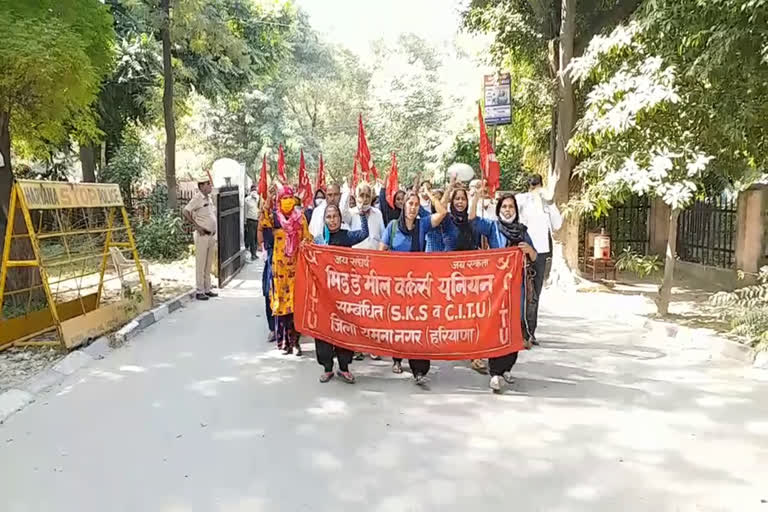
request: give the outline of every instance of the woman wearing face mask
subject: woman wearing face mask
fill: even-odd
[[[301,355],[301,347],[293,327],[294,297],[294,290],[299,247],[302,241],[312,241],[305,216],[297,206],[292,188],[284,185],[278,189],[277,212],[268,212],[263,221],[264,227],[271,228],[273,233],[272,278],[270,293],[270,302],[276,325],[276,336],[279,348],[283,348],[286,355],[292,353],[295,345],[297,355]]]
[[[313,202],[314,208],[318,208],[319,206],[325,202],[326,198],[325,192],[321,189],[319,189],[315,192],[314,196],[314,200]]]
[[[455,188],[450,192],[449,214],[441,225],[443,237],[442,244],[445,251],[459,251],[478,250],[481,245],[481,235],[490,238],[494,228],[493,221],[475,216],[476,209],[477,195],[473,195],[471,206],[467,190],[463,188]],[[473,359],[471,363],[471,368],[480,374],[485,374],[489,371],[483,359]]]
[[[364,240],[368,237],[368,214],[361,214],[361,229],[356,231],[349,231],[341,228],[341,211],[337,205],[328,205],[325,210],[325,222],[324,235],[315,238],[315,243],[322,245],[327,245],[345,247],[351,247]],[[332,344],[323,340],[315,339],[317,362],[324,367],[324,372],[319,379],[321,383],[325,383],[333,379],[334,354],[338,360],[339,366],[338,376],[346,382],[352,384],[355,380],[348,367],[353,358],[353,351]]]
[[[428,194],[437,212],[431,215],[419,217],[420,198],[415,191],[407,193],[399,219],[391,221],[385,230],[379,249],[383,251],[389,250],[400,252],[424,252],[426,234],[440,225],[447,213],[445,208],[429,190]],[[409,359],[409,365],[413,374],[416,384],[422,385],[427,382],[426,376],[430,368],[430,361]],[[393,372],[402,374],[401,359],[394,357]]]
[[[507,194],[500,198],[496,205],[496,211],[497,221],[493,235],[489,239],[491,249],[511,247],[519,247],[525,255],[525,266],[523,270],[523,283],[521,293],[521,322],[523,335],[527,346],[529,338],[525,314],[533,290],[532,281],[532,276],[529,271],[532,262],[536,260],[537,253],[533,247],[533,243],[524,224],[520,223],[515,195]],[[503,383],[512,383],[511,369],[517,361],[518,353],[514,352],[503,356],[489,359],[489,367],[491,376],[490,387],[495,392],[501,392]]]

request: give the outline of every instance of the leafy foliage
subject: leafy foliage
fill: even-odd
[[[3,43],[0,47],[0,61],[3,67],[0,77],[0,112],[10,112],[14,146],[18,154],[27,156],[50,153],[47,147],[51,142],[62,143],[72,127],[95,135],[97,131],[93,117],[88,107],[96,96],[102,77],[109,72],[113,59],[113,45],[115,36],[109,11],[99,0],[43,0],[32,2],[20,2],[12,0],[0,0],[0,10],[3,14]]]
[[[131,204],[133,186],[143,177],[146,170],[150,165],[152,156],[147,146],[140,138],[137,130],[134,126],[124,134],[122,144],[115,154],[106,168],[101,171],[99,178],[101,182],[116,183],[120,186],[123,197],[127,199],[128,204]]]
[[[735,334],[748,338],[755,347],[768,350],[768,265],[761,268],[758,278],[758,284],[744,287],[731,292],[719,292],[710,299],[714,304],[723,308],[725,314],[730,320]]]
[[[742,187],[754,180],[767,162],[768,133],[762,120],[768,113],[768,62],[765,57],[768,39],[764,31],[755,27],[768,21],[768,1],[730,0],[719,2],[652,0],[640,11],[636,22],[616,28],[610,36],[594,38],[584,56],[573,63],[571,70],[574,77],[590,88],[585,111],[569,149],[582,159],[578,169],[588,184],[583,206],[600,208],[613,197],[628,192],[657,194],[675,209],[682,209],[697,195],[712,195],[729,186]]]
[[[644,278],[658,273],[662,268],[662,262],[658,255],[647,256],[636,253],[631,248],[626,247],[619,256],[616,262],[616,269],[620,271],[628,271],[633,273],[640,278]]]
[[[525,171],[522,162],[522,150],[514,143],[514,139],[506,137],[499,137],[496,142],[496,155],[501,167],[500,190],[519,192],[527,190],[527,178],[530,173]],[[446,168],[453,163],[464,163],[470,165],[474,170],[477,177],[481,175],[479,163],[479,136],[478,129],[470,124],[464,131],[457,135],[450,151],[445,155],[444,167]]]
[[[139,254],[143,257],[161,260],[176,260],[185,256],[189,248],[187,238],[183,230],[181,218],[176,214],[167,210],[152,215],[148,221],[141,222],[135,226],[136,243]]]

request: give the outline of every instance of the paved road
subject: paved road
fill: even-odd
[[[77,373],[0,427],[0,510],[5,512],[204,511],[465,511],[469,510],[568,511],[768,511],[768,456],[768,386],[735,364],[707,361],[703,353],[666,347],[641,331],[571,313],[547,314],[542,323],[545,347],[524,354],[516,370],[519,379],[510,393],[496,397],[487,390],[487,378],[471,372],[463,363],[437,362],[430,391],[416,389],[406,376],[391,375],[387,362],[355,363],[358,385],[316,382],[319,370],[310,351],[303,359],[280,355],[266,343],[257,271],[253,265],[215,301],[192,304],[150,328],[125,347]],[[579,297],[578,306],[584,312],[588,297]]]

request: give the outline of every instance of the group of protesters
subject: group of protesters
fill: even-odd
[[[520,194],[504,193],[491,198],[484,181],[474,180],[467,186],[453,177],[443,190],[434,188],[430,182],[417,179],[411,188],[397,191],[388,199],[386,186],[361,182],[352,190],[346,185],[331,184],[315,193],[313,207],[303,208],[292,187],[283,184],[275,185],[257,210],[254,206],[257,195],[252,191],[254,201],[248,209],[246,229],[254,259],[259,247],[264,255],[263,290],[270,333],[268,339],[286,354],[303,354],[293,321],[296,275],[299,247],[304,242],[361,249],[401,252],[440,252],[519,247],[525,255],[523,298],[525,306],[521,322],[525,346],[538,345],[536,337],[539,299],[547,270],[547,262],[551,259],[552,233],[560,228],[562,219],[556,206],[544,198],[541,175],[532,175],[529,180],[529,190]],[[324,340],[315,339],[316,359],[323,369],[319,382],[327,383],[336,375],[348,384],[356,381],[349,367],[353,359],[362,360],[365,356]],[[469,363],[476,372],[490,373],[490,386],[496,393],[513,380],[511,371],[517,359],[517,351],[487,360],[473,360]],[[416,384],[425,385],[431,361],[409,359],[408,364]],[[402,360],[395,358],[391,367],[394,373],[403,373]],[[339,370],[334,374],[334,357],[338,363]],[[372,359],[381,359],[379,355],[371,354]]]

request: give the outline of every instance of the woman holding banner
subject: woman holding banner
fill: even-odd
[[[406,194],[400,217],[390,222],[385,230],[378,249],[384,251],[389,250],[399,252],[424,252],[426,234],[436,229],[441,223],[447,214],[447,210],[437,198],[429,190],[427,193],[437,213],[419,217],[420,200],[416,192],[412,191]],[[430,368],[430,361],[409,359],[409,365],[417,385],[422,385],[427,383],[426,376]],[[401,359],[394,357],[393,373],[402,373]]]
[[[323,235],[316,237],[315,243],[319,245],[325,245],[345,247],[352,247],[369,237],[368,220],[368,212],[361,212],[361,230],[349,231],[341,228],[342,220],[340,207],[330,204],[325,209],[325,225]],[[338,376],[347,383],[353,384],[355,380],[348,367],[353,358],[353,351],[347,349],[316,338],[315,343],[317,361],[325,370],[319,379],[321,383],[326,383],[333,378],[334,354],[338,360],[339,366]]]
[[[293,329],[294,292],[299,246],[302,241],[312,241],[306,218],[301,209],[297,207],[292,188],[286,185],[278,188],[277,211],[265,210],[262,222],[262,229],[271,229],[274,241],[271,263],[270,303],[275,320],[276,337],[279,349],[284,349],[284,354],[292,354],[295,345],[297,356],[302,354],[298,333]]]
[[[472,203],[470,207],[467,189],[462,188],[454,188],[450,193],[450,201],[449,214],[441,224],[443,237],[442,244],[444,251],[461,251],[478,250],[481,246],[481,235],[490,238],[495,228],[493,221],[475,216],[478,194],[473,194]],[[475,358],[471,363],[471,368],[482,375],[489,372],[484,360]]]
[[[500,198],[496,205],[496,215],[498,219],[492,234],[489,238],[489,244],[492,249],[512,247],[519,247],[525,255],[525,261],[522,290],[521,305],[521,320],[523,336],[528,348],[529,338],[526,319],[527,306],[533,293],[532,276],[529,272],[530,264],[536,260],[537,253],[533,247],[533,243],[524,224],[520,223],[516,199],[513,194],[506,194]],[[517,360],[518,352],[512,352],[503,356],[489,359],[489,368],[491,377],[490,388],[495,392],[502,392],[502,380],[510,385],[513,381],[511,370]]]

